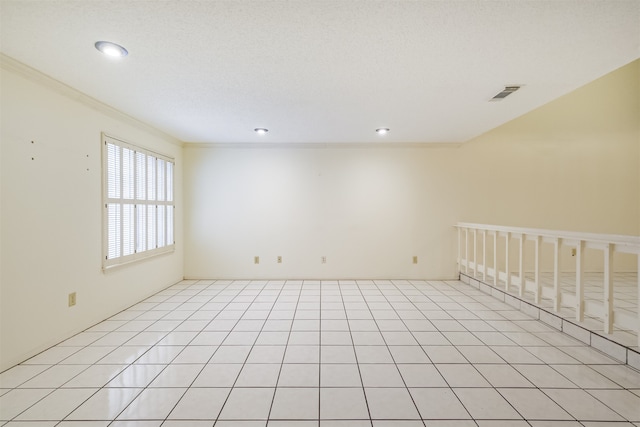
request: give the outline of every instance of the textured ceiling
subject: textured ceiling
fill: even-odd
[[[379,1],[374,0],[206,1],[58,1],[0,0],[2,53],[40,71],[185,142],[441,142],[463,142],[527,112],[640,57],[640,0]],[[129,49],[129,57],[111,61],[92,47],[96,40],[114,41]],[[523,84],[523,88],[502,102],[487,102],[506,85]],[[373,131],[380,126],[392,128],[389,134],[381,137]],[[271,131],[261,138],[252,131],[259,126]]]

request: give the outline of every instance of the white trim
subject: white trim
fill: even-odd
[[[144,259],[175,251],[175,214],[171,215],[172,222],[170,228],[165,215],[164,245],[150,249],[144,249],[138,252],[138,209],[146,209],[150,206],[155,207],[154,222],[157,217],[157,207],[166,207],[175,210],[175,195],[171,194],[171,201],[166,193],[162,200],[157,200],[157,194],[153,199],[146,197],[139,199],[136,193],[138,187],[137,162],[135,153],[145,154],[145,159],[151,159],[155,169],[155,162],[162,161],[175,167],[175,162],[173,158],[136,145],[121,139],[115,138],[103,132],[100,140],[102,157],[101,161],[102,167],[102,207],[103,211],[102,230],[103,237],[102,246],[102,265],[103,271],[135,262]],[[132,198],[125,198],[123,190],[122,173],[122,160],[120,156],[120,190],[117,196],[110,197],[108,192],[109,174],[107,150],[109,145],[117,147],[119,151],[129,150],[134,153],[133,191]],[[124,254],[124,235],[121,235],[119,255],[109,258],[109,205],[120,205],[120,216],[124,210],[123,206],[133,206],[133,253]],[[166,242],[168,230],[171,231],[172,242]],[[156,228],[154,238],[156,242],[160,234]],[[157,184],[157,177],[154,172],[154,189]],[[165,181],[164,185],[165,193],[169,186]],[[148,185],[148,179],[144,183],[145,190]],[[124,227],[124,222],[120,221],[120,227]],[[175,187],[174,183],[171,183],[171,189]],[[148,229],[148,225],[145,225],[145,233]],[[145,241],[152,235],[148,235]],[[144,160],[146,165],[148,160]]]
[[[382,148],[387,149],[391,148],[398,149],[440,149],[444,148],[451,149],[456,149],[463,145],[463,143],[431,143],[427,142],[421,143],[414,143],[400,142],[396,143],[388,142],[367,142],[359,143],[347,142],[341,143],[337,142],[327,143],[293,143],[261,142],[223,143],[202,143],[186,142],[181,145],[185,148],[200,148],[237,149],[336,149],[369,149]]]
[[[472,261],[469,256],[469,240],[465,239],[465,251],[464,258],[458,260],[458,271],[469,276],[481,278],[483,283],[489,283],[488,278],[493,278],[492,288],[504,287],[509,292],[509,283],[518,287],[518,296],[523,299],[525,292],[534,292],[534,304],[540,305],[542,296],[552,299],[554,311],[560,312],[563,306],[575,309],[576,322],[583,322],[585,314],[598,318],[603,322],[603,330],[605,334],[611,334],[616,326],[626,329],[633,329],[638,335],[638,345],[640,345],[640,311],[638,315],[638,324],[634,325],[630,317],[614,305],[614,252],[633,254],[637,256],[638,269],[640,269],[640,236],[601,234],[501,226],[469,223],[458,223],[455,227],[459,233],[463,230],[467,236],[470,229],[474,236],[474,255]],[[482,243],[485,247],[487,231],[495,236],[505,238],[505,252],[509,238],[516,234],[520,242],[519,251],[518,276],[510,272],[506,261],[504,270],[500,272],[494,248],[494,268],[488,268],[485,257],[480,264],[475,252],[477,246],[476,237],[478,231],[482,232]],[[602,251],[604,270],[602,288],[603,295],[601,301],[585,300],[584,278],[585,274],[584,258],[586,248]],[[562,291],[558,283],[561,270],[560,255],[562,247],[575,248],[575,290],[573,296]],[[552,287],[543,286],[540,280],[541,242],[553,243],[554,247],[553,280]],[[534,263],[534,281],[526,280],[524,267],[526,258]],[[524,240],[534,241],[533,261],[525,249]],[[638,283],[638,293],[640,301],[640,277]],[[463,252],[458,246],[458,255]],[[458,245],[463,243],[458,238]],[[635,273],[640,275],[640,270]]]
[[[567,241],[565,245],[571,245],[570,241],[574,241],[574,246],[576,241],[588,241],[593,243],[602,245],[611,243],[617,245],[616,251],[632,253],[640,253],[640,236],[605,234],[553,230],[532,228],[512,227],[458,222],[454,227],[465,229],[486,230],[496,231],[502,233],[506,233],[525,234],[531,240],[538,236],[548,239],[560,238]]]
[[[163,159],[163,160],[168,161],[175,163],[175,158],[169,156],[147,148],[141,145],[135,144],[130,143],[124,139],[113,135],[112,133],[102,132],[102,142],[104,143],[106,139],[111,139],[117,141],[121,145],[130,149],[134,151],[140,152]]]
[[[182,142],[176,138],[158,129],[153,126],[120,111],[62,82],[8,56],[0,52],[0,68],[13,72],[25,78],[48,88],[62,95],[79,102],[99,112],[123,122],[127,123],[177,146],[183,146]]]
[[[175,242],[174,244],[168,245],[164,247],[146,251],[127,256],[121,258],[127,258],[116,263],[105,265],[105,260],[103,255],[103,272],[107,272],[115,270],[121,267],[124,267],[134,263],[137,263],[141,261],[159,256],[165,254],[169,254],[175,252]]]

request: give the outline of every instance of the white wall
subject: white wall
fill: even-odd
[[[7,368],[135,303],[141,299],[183,278],[181,172],[183,167],[181,147],[116,112],[111,112],[93,102],[83,103],[84,96],[35,72],[3,60],[1,80],[1,258],[0,371]],[[101,268],[102,222],[101,179],[101,149],[100,136],[103,131],[176,158],[177,250],[173,253],[103,273]],[[68,293],[77,291],[77,305],[71,308],[67,306]]]
[[[454,278],[454,228],[459,210],[456,176],[450,170],[455,164],[456,148],[344,146],[328,145],[310,148],[294,146],[240,148],[223,146],[200,147],[189,144],[185,149],[185,201],[188,214],[185,220],[185,276],[193,278]],[[260,256],[260,265],[254,265],[254,256]],[[412,256],[418,256],[418,265],[412,265]],[[277,256],[283,256],[283,264],[276,264]],[[321,256],[327,256],[327,264],[321,264]]]
[[[231,278],[454,278],[455,236],[451,227],[458,221],[587,232],[636,235],[640,234],[640,127],[639,60],[456,148],[329,145],[305,148],[294,146],[267,147],[185,146],[185,234],[185,276]],[[619,256],[615,268],[625,272],[638,269],[635,257]],[[602,271],[601,254],[587,254],[587,270]],[[564,258],[564,269],[572,270],[575,260],[569,255]],[[411,265],[411,256],[419,255],[419,265]],[[261,264],[253,265],[253,256],[261,256]],[[278,255],[283,256],[283,265],[275,264]],[[320,256],[327,256],[327,265],[320,264]]]
[[[317,146],[308,149],[295,146],[266,147],[186,146],[183,150],[169,139],[116,114],[79,101],[84,97],[31,72],[29,79],[7,68],[2,68],[0,172],[1,198],[0,371],[182,278],[453,278],[455,274],[455,234],[452,225],[459,221],[636,235],[640,233],[640,186],[639,61],[459,147]],[[101,270],[101,218],[100,135],[102,131],[176,157],[176,252],[103,274]],[[76,290],[79,305],[67,308],[67,294]],[[253,265],[253,256],[261,256],[261,264]],[[410,264],[413,255],[420,257],[417,265]],[[283,256],[283,264],[276,264],[276,256]],[[320,256],[327,256],[327,264],[320,264]],[[185,192],[181,194],[183,169]]]

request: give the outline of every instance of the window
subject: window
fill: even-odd
[[[113,138],[103,134],[104,226],[104,246],[103,267],[106,268],[138,259],[174,250],[174,212],[173,181],[174,161],[170,158]]]

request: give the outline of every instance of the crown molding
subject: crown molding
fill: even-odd
[[[12,72],[65,96],[108,116],[136,127],[155,136],[160,138],[165,141],[179,146],[183,145],[181,141],[149,124],[139,120],[84,93],[35,69],[0,52],[0,67],[4,70]]]
[[[354,143],[350,142],[340,143],[275,143],[271,142],[261,143],[256,142],[246,143],[202,143],[186,142],[182,144],[184,148],[207,148],[211,149],[215,148],[224,149],[320,149],[440,149],[444,148],[451,149],[456,149],[463,145],[463,143],[410,143],[400,142],[396,143],[390,142],[372,142]]]

